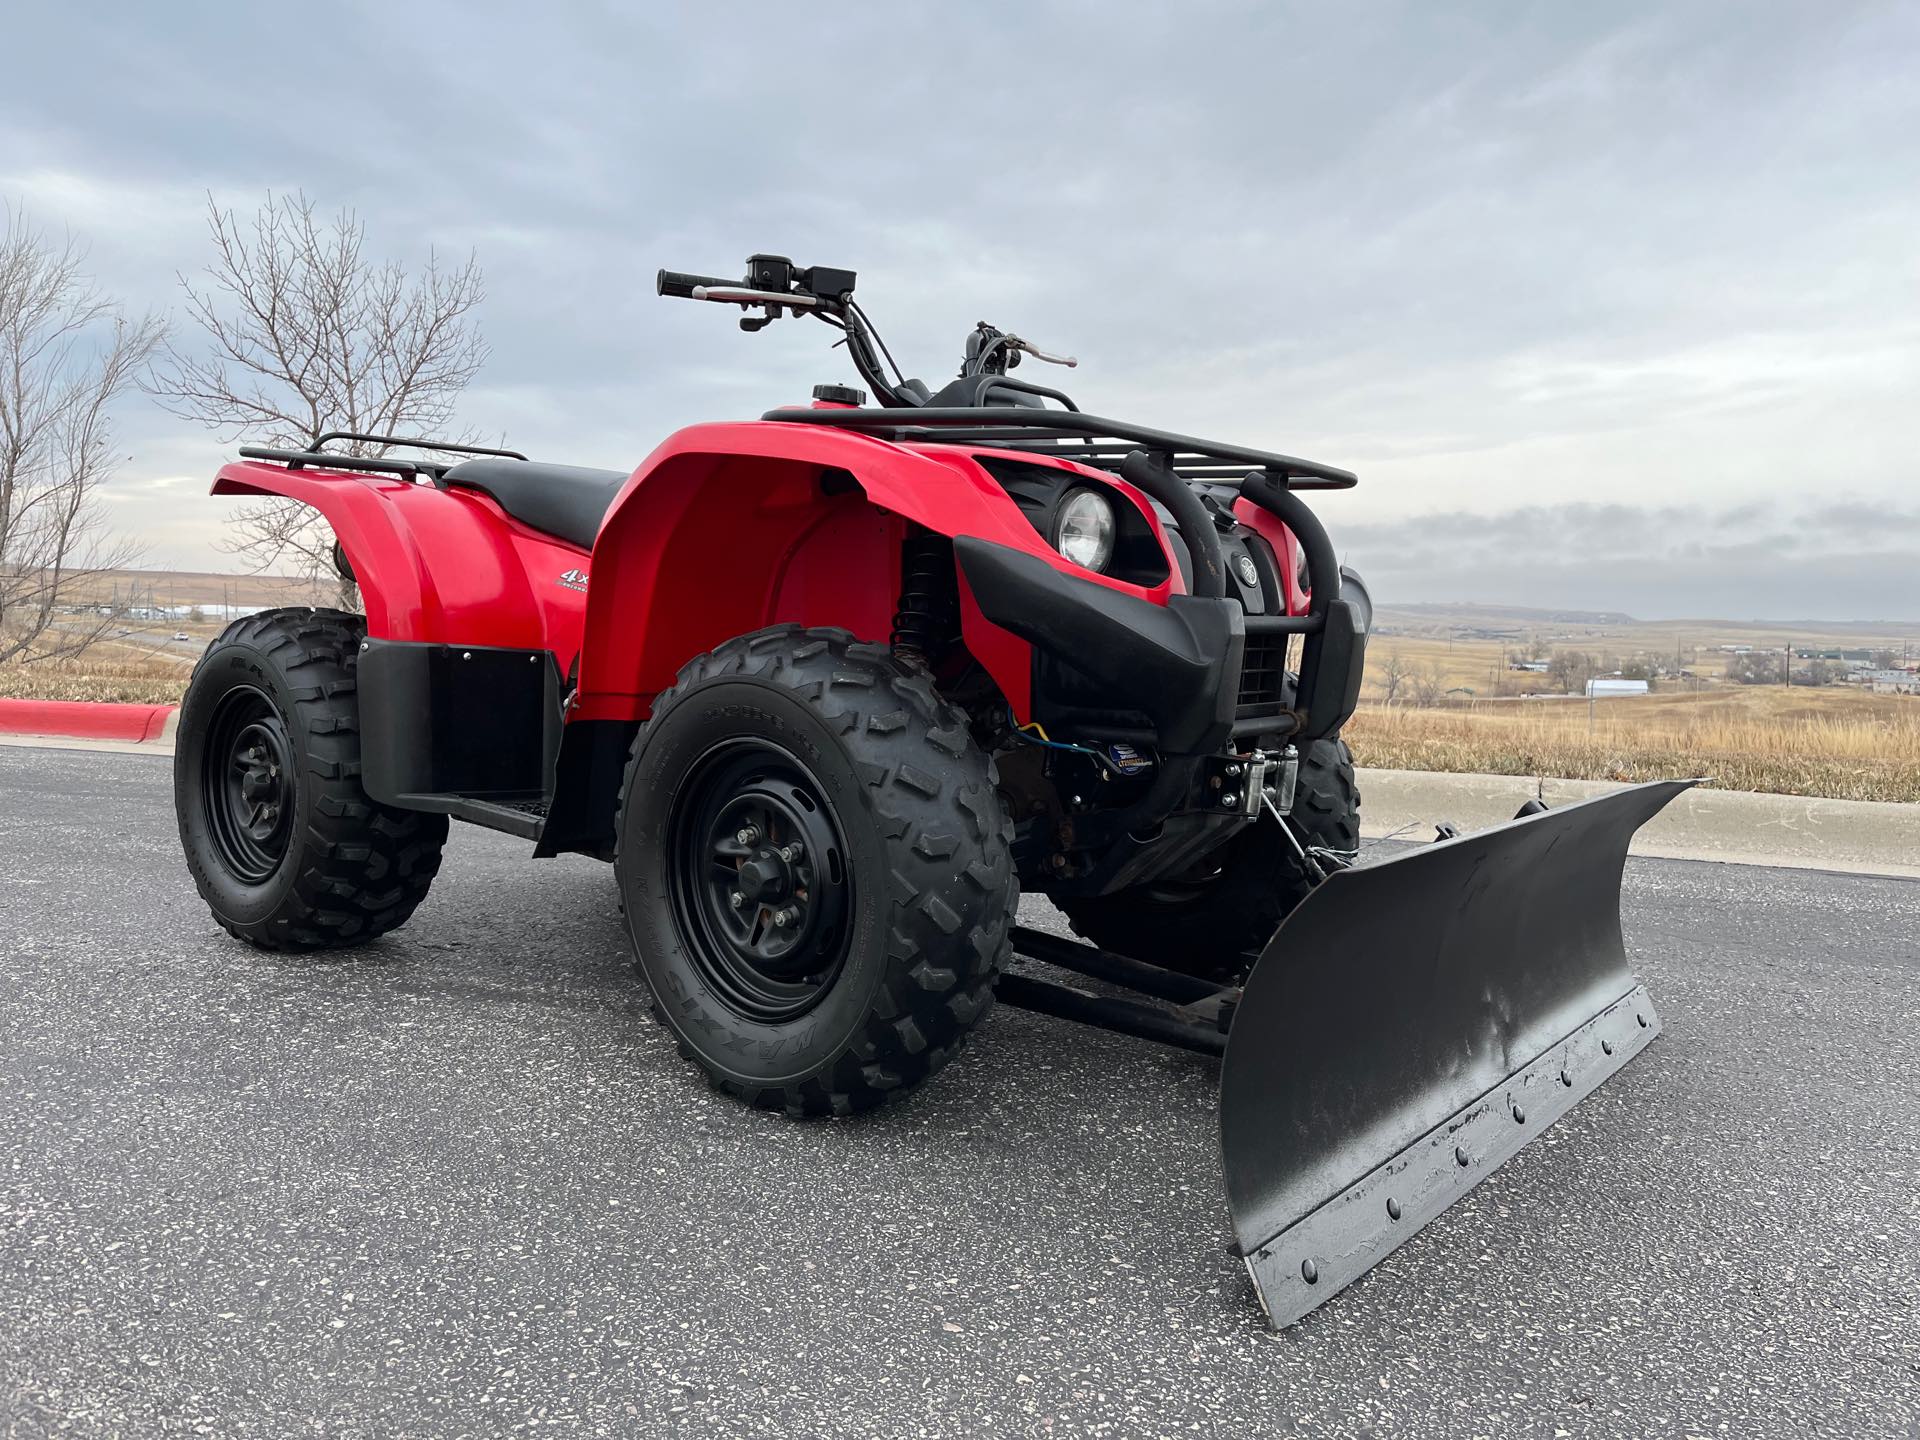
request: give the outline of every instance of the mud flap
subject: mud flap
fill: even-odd
[[[1619,889],[1628,843],[1636,830],[1694,781],[1644,784],[1330,876],[1282,923],[1252,971],[1234,1019],[1222,1067],[1220,1117],[1226,1195],[1239,1245],[1271,1324],[1288,1326],[1370,1269],[1618,1070],[1659,1033],[1659,1017],[1627,966],[1620,924]]]

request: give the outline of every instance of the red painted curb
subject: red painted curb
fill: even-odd
[[[159,738],[175,706],[166,705],[0,699],[0,733],[144,742]]]

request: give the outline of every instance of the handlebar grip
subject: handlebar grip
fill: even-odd
[[[702,286],[725,287],[739,287],[740,281],[660,269],[657,278],[657,293],[662,296],[693,298],[693,288]]]

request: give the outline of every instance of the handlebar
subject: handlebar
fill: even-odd
[[[754,284],[750,281],[735,281],[662,269],[657,274],[657,293],[665,296],[743,305],[788,306],[797,309],[818,307],[823,303],[822,298],[803,289],[777,289]]]
[[[702,298],[695,295],[696,289],[711,287],[739,287],[740,282],[714,277],[670,271],[663,268],[657,272],[657,293],[662,296],[685,298]]]
[[[661,269],[656,278],[658,295],[736,305],[744,312],[738,324],[744,331],[758,331],[782,316],[810,315],[840,330],[856,370],[882,406],[907,407],[923,404],[927,391],[916,382],[907,382],[896,369],[891,380],[882,365],[884,349],[852,297],[856,279],[852,270],[825,266],[798,267],[785,256],[758,254],[748,257],[745,276],[737,280]]]
[[[883,408],[914,408],[926,405],[930,392],[921,382],[906,380],[853,297],[856,275],[852,270],[819,265],[800,267],[783,255],[756,254],[747,258],[746,274],[739,280],[662,269],[657,272],[658,295],[736,305],[741,308],[740,328],[753,333],[785,316],[810,315],[840,331],[856,371]],[[961,379],[992,371],[1005,388],[1057,399],[1071,409],[1073,403],[1056,390],[1004,381],[1004,373],[1015,357],[989,365],[995,346],[1020,351],[1036,359],[1069,367],[1078,365],[1074,357],[1046,352],[1023,340],[982,324],[969,348]]]

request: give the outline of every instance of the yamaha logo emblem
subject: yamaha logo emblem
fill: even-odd
[[[1253,561],[1247,554],[1241,553],[1235,557],[1235,566],[1241,582],[1249,588],[1258,588],[1259,576]]]

